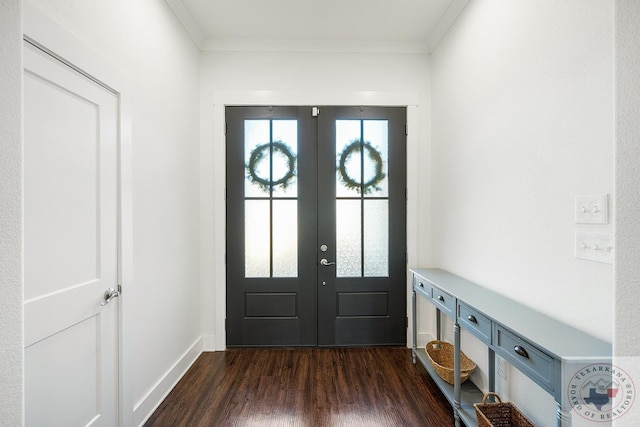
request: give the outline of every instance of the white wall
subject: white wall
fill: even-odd
[[[615,41],[616,71],[615,75],[616,89],[616,137],[615,174],[616,196],[617,201],[615,276],[616,280],[615,311],[614,364],[623,368],[636,384],[636,394],[640,375],[640,337],[638,303],[640,299],[640,200],[640,143],[640,72],[640,33],[637,26],[640,21],[640,3],[635,0],[615,0]],[[631,410],[614,425],[640,425],[640,406],[637,399]]]
[[[133,285],[122,295],[133,304],[133,316],[130,320],[133,328],[133,394],[136,406],[135,423],[139,424],[159,401],[185,366],[201,349],[199,267],[199,142],[198,138],[199,116],[199,52],[164,1],[152,0],[92,2],[69,0],[55,1],[33,0],[33,4],[129,75],[132,81],[130,99],[132,111],[133,181]]]
[[[640,316],[637,303],[640,299],[640,244],[640,190],[640,169],[639,165],[640,155],[640,95],[640,34],[637,27],[640,20],[640,3],[634,0],[616,1],[616,188],[617,198],[616,245],[616,279],[615,354],[621,356],[640,356],[640,335],[638,327]]]
[[[433,256],[436,265],[487,287],[606,340],[612,341],[613,315],[613,266],[574,259],[574,233],[578,230],[613,232],[612,221],[607,226],[581,226],[574,224],[574,195],[614,194],[614,172],[613,3],[609,0],[593,0],[586,6],[583,0],[487,0],[470,2],[432,56]],[[539,425],[555,425],[555,406],[552,398],[512,368],[507,384],[498,384],[500,393],[513,400]],[[465,352],[481,362],[487,358],[472,339],[467,338]]]
[[[414,129],[409,129],[409,221],[408,228],[413,231],[409,237],[410,262],[415,265],[427,263],[429,255],[428,237],[429,218],[428,194],[430,184],[428,179],[418,181],[411,174],[418,174],[418,160],[429,157],[429,59],[425,53],[351,53],[347,49],[343,52],[314,52],[284,51],[262,52],[240,51],[219,51],[202,53],[201,98],[202,176],[201,180],[202,216],[202,282],[206,311],[203,318],[204,334],[210,337],[211,348],[224,349],[225,282],[224,269],[224,219],[225,205],[223,192],[225,183],[224,138],[222,123],[214,122],[223,120],[221,109],[225,100],[233,99],[240,104],[278,105],[283,103],[308,105],[347,104],[367,104],[367,96],[374,102],[384,99],[411,99]],[[420,170],[420,176],[426,176],[428,172]]]
[[[22,52],[22,9],[20,0],[8,0],[2,2],[2,11],[0,15],[0,92],[2,99],[0,103],[0,292],[2,296],[0,315],[0,426],[18,426],[23,424],[23,342],[22,319],[23,315],[22,266]]]

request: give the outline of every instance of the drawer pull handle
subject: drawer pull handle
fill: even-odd
[[[424,284],[423,283],[419,283],[419,287],[422,288],[424,288]]]
[[[446,301],[445,300],[443,296],[441,295],[439,295],[437,299],[442,302]]]
[[[470,315],[467,317],[468,321],[469,321],[473,323],[478,323],[476,317],[474,315]]]
[[[523,357],[528,359],[529,357],[529,356],[526,350],[521,346],[518,345],[514,346],[514,351],[519,355]]]

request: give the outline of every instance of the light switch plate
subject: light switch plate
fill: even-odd
[[[613,235],[609,233],[575,232],[575,257],[581,259],[605,263],[613,264],[614,247],[613,240]]]
[[[608,224],[608,194],[603,195],[585,196],[575,196],[575,222],[579,224]]]

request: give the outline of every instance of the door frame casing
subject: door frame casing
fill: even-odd
[[[226,315],[226,292],[225,243],[226,239],[225,186],[226,169],[225,160],[225,106],[319,106],[322,115],[322,106],[377,106],[406,107],[407,111],[407,259],[409,265],[417,265],[419,258],[418,190],[419,137],[421,128],[418,118],[419,92],[407,91],[378,92],[370,91],[338,92],[286,91],[214,91],[207,94],[201,103],[201,161],[200,165],[201,183],[200,193],[201,201],[201,279],[203,303],[203,339],[204,351],[222,351],[226,349],[225,319]],[[410,284],[410,275],[407,275],[406,291],[407,315],[412,316]],[[412,325],[408,325],[407,334],[407,346],[412,347]],[[431,160],[425,159],[424,163],[429,164]]]
[[[131,106],[132,80],[130,76],[81,41],[46,15],[25,1],[23,7],[23,36],[70,66],[115,93],[118,100],[118,169],[117,174],[119,179],[118,198],[118,280],[124,295],[118,300],[118,368],[118,421],[120,426],[127,427],[134,425],[133,370],[132,310],[131,299],[127,296],[132,292],[133,266],[132,199],[132,131]]]

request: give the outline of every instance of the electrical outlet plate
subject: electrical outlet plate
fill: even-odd
[[[497,375],[505,380],[507,379],[507,363],[503,358],[499,357],[497,357],[497,369],[496,371]]]
[[[579,224],[608,224],[608,194],[603,195],[587,196],[575,196],[575,222]]]
[[[581,259],[605,263],[613,264],[614,246],[612,233],[575,232],[575,257]]]

